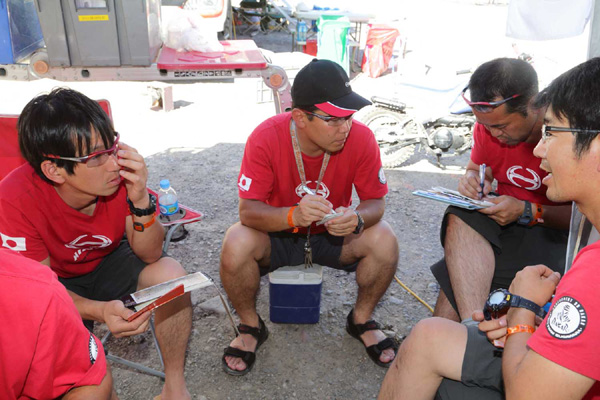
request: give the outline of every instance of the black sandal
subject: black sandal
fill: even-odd
[[[225,349],[222,359],[223,370],[230,375],[239,376],[247,374],[252,368],[256,359],[256,355],[255,354],[258,349],[268,338],[268,331],[266,326],[260,316],[258,316],[259,322],[259,327],[257,328],[242,324],[238,324],[238,331],[242,334],[249,334],[257,339],[257,344],[254,352],[246,351],[236,348],[230,346]],[[227,365],[225,358],[226,356],[230,356],[240,358],[246,363],[246,369],[240,371],[232,369]]]
[[[389,337],[376,344],[367,347],[359,336],[369,330],[380,330],[380,324],[374,320],[370,320],[363,324],[358,324],[354,323],[353,314],[353,308],[348,315],[346,329],[349,334],[361,342],[366,349],[368,355],[377,365],[388,369],[393,360],[385,363],[380,360],[380,356],[385,349],[393,348],[396,356],[399,347],[398,342],[394,339]]]

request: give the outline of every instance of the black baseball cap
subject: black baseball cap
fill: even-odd
[[[345,117],[351,115],[362,108],[372,103],[359,95],[353,92],[347,75],[344,69],[334,61],[314,59],[300,70],[295,77],[291,93],[292,98],[295,105],[300,108],[313,105],[329,115],[336,117]]]

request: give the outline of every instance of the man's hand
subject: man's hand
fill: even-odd
[[[489,341],[495,346],[500,348],[504,347],[504,343],[506,338],[507,330],[507,326],[506,315],[502,315],[500,318],[485,321],[483,311],[479,310],[473,311],[472,318],[473,320],[479,322],[478,326],[479,330],[485,333]]]
[[[343,212],[343,215],[340,216],[329,221],[324,224],[327,230],[331,235],[336,236],[346,236],[352,234],[356,228],[358,224],[358,217],[352,209],[344,207],[339,207],[334,211],[339,212]]]
[[[467,169],[466,173],[460,178],[458,188],[459,193],[470,198],[480,200],[479,194],[481,190],[480,181],[478,172],[472,169]],[[485,196],[492,190],[491,182],[486,179],[484,183],[483,196]]]
[[[504,226],[517,220],[524,210],[524,202],[511,196],[504,195],[497,197],[487,197],[483,200],[496,204],[478,211],[489,216],[493,220],[502,226]]]
[[[555,291],[556,287],[560,280],[560,273],[553,271],[545,265],[538,264],[533,266],[526,267],[517,273],[510,286],[509,291],[513,294],[517,295],[534,302],[540,306],[544,306],[551,298]]]
[[[136,208],[144,209],[149,207],[149,201],[148,192],[146,187],[148,174],[147,168],[143,157],[133,148],[122,142],[119,142],[118,163],[121,167],[120,174],[124,181],[127,191],[127,195]]]
[[[116,337],[121,337],[137,335],[147,330],[151,314],[151,310],[142,314],[137,318],[130,322],[127,322],[127,318],[135,312],[125,307],[122,301],[118,300],[114,300],[105,303],[103,311],[103,318],[111,333]]]
[[[318,195],[305,195],[299,203],[293,214],[293,221],[295,226],[302,227],[307,227],[313,223],[321,220],[324,216],[332,211],[332,204],[322,196]]]

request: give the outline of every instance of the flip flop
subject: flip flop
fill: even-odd
[[[355,324],[353,317],[353,308],[348,315],[347,320],[346,329],[348,333],[362,343],[371,359],[379,366],[387,369],[392,364],[393,360],[385,363],[380,360],[380,356],[385,349],[393,348],[395,354],[396,356],[399,347],[398,342],[394,339],[389,337],[376,344],[367,347],[360,337],[364,332],[372,330],[380,330],[380,324],[374,320],[370,320],[363,324]]]
[[[242,334],[249,334],[257,339],[257,344],[254,352],[246,351],[236,348],[230,346],[225,349],[222,359],[223,370],[230,375],[239,376],[247,374],[252,368],[256,359],[256,352],[259,348],[268,338],[268,331],[266,326],[260,316],[258,316],[259,322],[259,327],[257,328],[242,324],[238,324],[238,331]],[[240,371],[230,368],[227,364],[225,358],[226,356],[230,356],[239,358],[246,363],[246,368]]]

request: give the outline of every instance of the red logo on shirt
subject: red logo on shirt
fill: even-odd
[[[525,169],[521,166],[513,166],[508,169],[506,173],[508,178],[513,185],[523,188],[527,190],[535,191],[541,187],[541,179],[537,173],[533,170],[529,168],[525,168]],[[518,172],[516,172],[520,170],[526,170],[528,174]],[[517,180],[520,182],[518,184]]]

